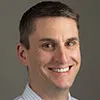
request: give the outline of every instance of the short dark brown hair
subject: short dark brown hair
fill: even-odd
[[[71,18],[75,20],[77,24],[78,29],[79,27],[79,14],[76,12],[71,8],[69,6],[62,3],[58,1],[42,1],[44,2],[40,2],[35,5],[36,6],[33,6],[24,13],[20,21],[19,29],[20,35],[20,43],[21,43],[28,49],[30,48],[29,41],[29,37],[31,33],[35,30],[35,25],[33,23],[37,18],[44,17],[56,17],[56,16],[58,17],[63,16],[61,17],[66,17]]]

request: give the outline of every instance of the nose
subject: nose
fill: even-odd
[[[68,62],[69,58],[69,54],[67,48],[63,47],[58,47],[55,51],[54,57],[55,61],[60,63],[61,64],[66,64]]]

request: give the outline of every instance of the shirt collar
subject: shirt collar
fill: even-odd
[[[40,96],[37,95],[29,86],[29,84],[27,84],[24,92],[22,96],[24,100],[42,100]]]
[[[40,96],[35,93],[29,86],[29,84],[27,84],[23,94],[22,96],[24,100],[42,100]],[[74,99],[73,96],[72,98],[69,92],[68,100],[76,100],[78,99]]]

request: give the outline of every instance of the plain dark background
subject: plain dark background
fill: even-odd
[[[71,94],[81,100],[100,100],[100,0],[59,0],[69,5],[73,8],[80,12],[80,17],[81,15],[80,22],[80,38],[81,42],[82,60],[82,64],[81,69],[71,89]],[[26,83],[27,83],[27,72],[26,67],[23,66],[19,60],[16,54],[16,45],[18,41],[19,37],[19,33],[18,29],[19,21],[23,13],[24,12],[30,7],[39,1],[41,0],[0,0],[0,100],[13,100],[13,98],[21,94],[22,93]],[[56,0],[52,0],[54,1]]]

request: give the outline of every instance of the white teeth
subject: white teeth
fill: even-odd
[[[67,68],[56,68],[52,69],[53,71],[61,73],[59,72],[65,72],[69,71],[69,67],[65,67]]]

